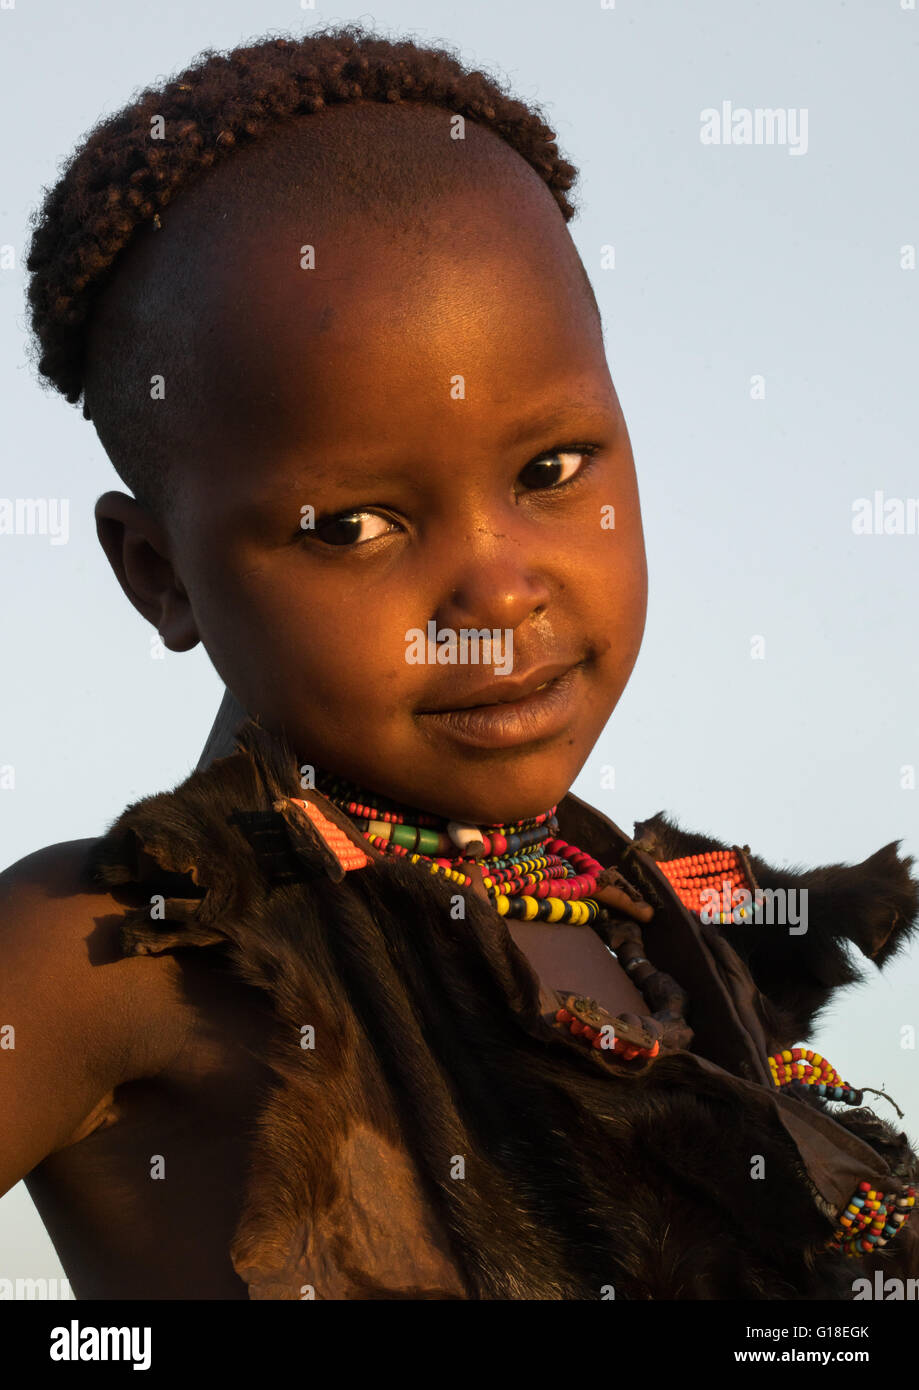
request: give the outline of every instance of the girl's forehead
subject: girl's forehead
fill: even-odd
[[[142,429],[151,449],[185,459],[192,450],[234,454],[285,447],[304,438],[337,439],[350,449],[392,427],[419,436],[442,430],[457,401],[474,399],[477,422],[494,413],[500,425],[512,401],[539,398],[565,371],[603,373],[601,330],[590,286],[563,217],[547,185],[523,159],[489,132],[468,139],[461,162],[442,148],[439,112],[424,136],[439,169],[422,194],[393,196],[392,185],[349,182],[342,172],[352,168],[329,143],[319,163],[312,145],[309,166],[338,189],[334,206],[322,204],[302,166],[287,167],[279,142],[256,143],[183,192],[165,212],[159,231],[147,230],[130,249],[91,330],[88,375],[91,383],[93,354],[104,363],[104,401],[92,407],[97,426],[155,372],[168,382],[165,400],[146,411]],[[403,147],[399,159],[417,175],[425,162]],[[297,137],[305,142],[309,117]]]
[[[257,230],[205,240],[197,247],[197,274],[174,273],[170,323],[192,360],[200,394],[219,397],[221,409],[250,416],[266,405],[280,427],[287,413],[338,411],[345,392],[349,416],[376,421],[382,404],[394,415],[407,400],[463,400],[461,379],[476,393],[523,390],[530,375],[559,372],[560,364],[597,351],[602,337],[595,303],[570,233],[543,185],[526,201],[500,190],[475,201],[466,197],[444,199],[428,210],[425,226],[392,237],[371,221],[305,222],[293,214],[278,215]],[[175,254],[193,254],[185,241]],[[168,250],[162,241],[156,251],[165,258]]]
[[[590,297],[574,275],[558,274],[558,262],[540,246],[532,259],[521,251],[509,264],[486,240],[459,253],[447,242],[438,254],[426,248],[423,266],[409,249],[403,257],[390,251],[373,263],[353,247],[329,250],[325,270],[306,280],[271,263],[250,277],[245,295],[227,295],[207,320],[209,331],[201,336],[201,350],[210,354],[210,373],[222,417],[230,421],[236,411],[263,419],[263,428],[279,438],[297,438],[308,423],[312,438],[340,439],[355,447],[362,438],[374,439],[392,421],[420,438],[447,429],[495,420],[570,389],[572,380],[606,372],[601,329]]]
[[[274,363],[279,334],[287,346],[315,339],[331,354],[334,346],[356,355],[372,335],[386,342],[389,351],[412,354],[424,344],[451,342],[455,351],[463,351],[467,328],[491,319],[490,331],[496,341],[538,329],[541,317],[548,331],[554,315],[572,311],[571,298],[595,300],[566,225],[547,187],[515,154],[515,165],[527,171],[523,183],[488,180],[419,204],[416,216],[382,224],[378,210],[319,216],[308,199],[268,199],[271,216],[243,178],[237,184],[248,196],[222,205],[220,183],[205,184],[180,196],[158,232],[148,230],[128,252],[121,270],[100,300],[89,347],[120,359],[129,340],[142,352],[145,342],[161,362],[181,361],[182,372],[229,370],[247,342]],[[226,346],[230,360],[221,368],[210,360]],[[255,200],[260,210],[254,222],[245,211]]]

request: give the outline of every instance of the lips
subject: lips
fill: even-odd
[[[584,660],[573,665],[561,666],[561,674],[541,680],[548,671],[559,667],[538,669],[525,679],[514,683],[518,691],[531,690],[515,698],[492,699],[489,704],[469,704],[436,711],[416,712],[419,722],[428,738],[470,748],[497,750],[515,748],[554,740],[565,734],[576,717],[584,692]],[[507,697],[509,681],[483,688],[474,694],[493,693],[497,688]]]
[[[458,698],[452,694],[449,700],[417,710],[417,714],[436,714],[514,702],[527,698],[580,663],[578,658],[572,657],[567,660],[544,665],[534,668],[524,676],[501,678],[462,694]]]

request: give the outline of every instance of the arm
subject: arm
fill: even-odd
[[[91,840],[49,846],[19,861],[0,875],[0,1112],[4,1117],[0,1147],[0,1195],[10,1189],[49,1154],[79,1139],[81,1127],[106,1096],[122,1082],[155,1073],[178,1050],[188,1025],[175,1004],[171,965],[156,959],[121,959],[117,933],[119,907],[107,894],[88,894],[79,887],[79,867]]]

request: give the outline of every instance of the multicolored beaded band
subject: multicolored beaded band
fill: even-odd
[[[768,1060],[773,1082],[779,1087],[795,1082],[802,1082],[813,1087],[816,1092],[830,1100],[837,1100],[852,1105],[861,1105],[864,1092],[848,1085],[830,1063],[818,1052],[805,1048],[794,1048],[771,1055]]]
[[[916,1189],[910,1185],[898,1194],[894,1192],[886,1194],[872,1188],[868,1181],[862,1181],[840,1217],[837,1229],[827,1247],[853,1257],[868,1254],[885,1245],[895,1236],[909,1218],[915,1205]]]

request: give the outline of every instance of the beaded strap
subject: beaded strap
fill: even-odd
[[[827,1247],[850,1256],[862,1256],[886,1245],[890,1239],[898,1233],[910,1216],[915,1205],[916,1189],[909,1185],[900,1193],[892,1192],[886,1194],[872,1188],[868,1181],[861,1181],[839,1219],[838,1227]]]

